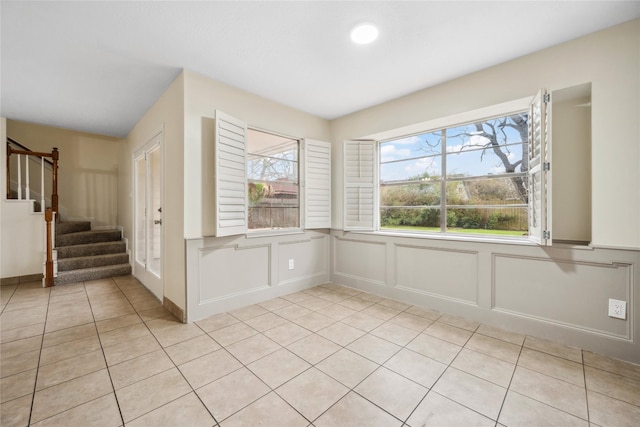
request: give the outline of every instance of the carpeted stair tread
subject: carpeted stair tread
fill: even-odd
[[[129,262],[129,258],[128,254],[122,252],[120,253],[116,253],[93,256],[83,256],[58,259],[58,272],[65,271],[98,267],[128,263]]]
[[[114,241],[121,241],[121,230],[94,230],[92,231],[86,231],[63,234],[56,235],[56,247],[61,247],[66,246]]]
[[[67,258],[71,258],[87,256],[92,256],[110,254],[126,251],[126,245],[124,241],[114,241],[110,242],[105,242],[77,245],[56,247],[59,263],[61,259]]]
[[[90,268],[65,271],[58,271],[58,275],[55,279],[55,284],[58,285],[99,279],[118,276],[129,275],[131,274],[131,266],[128,264],[121,264]]]
[[[68,221],[66,222],[60,222],[56,224],[56,235],[68,234],[71,233],[87,231],[91,231],[91,221]]]

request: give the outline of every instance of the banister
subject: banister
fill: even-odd
[[[6,182],[7,198],[10,198],[11,194],[10,183],[10,155],[13,154],[40,157],[52,165],[52,193],[51,197],[52,205],[52,210],[57,213],[59,205],[57,174],[59,155],[58,147],[54,147],[51,153],[39,152],[32,151],[23,145],[9,137],[7,137],[7,159],[6,161],[7,165],[6,170],[7,178]],[[14,144],[23,149],[15,149],[9,144]],[[47,160],[46,157],[50,157],[52,161]]]
[[[57,147],[54,147],[51,155],[53,162],[52,187],[52,197],[51,195],[52,203],[52,208],[54,212],[58,213],[58,187],[57,176],[59,153]]]
[[[53,254],[51,224],[53,219],[53,215],[52,208],[46,208],[44,218],[45,216],[46,230],[46,252],[45,275],[45,287],[50,287],[54,285],[54,277]]]
[[[44,188],[41,188],[42,198],[42,207],[44,210],[44,214],[46,233],[46,254],[45,269],[44,286],[49,287],[54,286],[54,273],[53,252],[52,229],[53,214],[58,212],[59,199],[58,196],[58,168],[59,152],[56,146],[50,153],[36,152],[29,149],[11,138],[7,137],[7,158],[6,163],[7,185],[7,198],[10,198],[11,192],[10,158],[11,154],[40,157],[44,161],[52,165],[52,183],[51,208],[44,208]],[[22,149],[14,149],[10,144],[18,145]],[[41,187],[44,187],[44,177],[41,177]],[[44,164],[43,162],[41,168],[42,174],[44,171]],[[27,174],[28,172],[28,156],[27,158]],[[20,171],[20,163],[18,163],[18,171]],[[47,160],[47,156],[51,158],[51,161]]]

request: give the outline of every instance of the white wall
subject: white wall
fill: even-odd
[[[44,218],[42,213],[32,213],[32,202],[28,201],[9,200],[3,195],[0,201],[0,278],[7,278],[39,274],[43,273],[44,249]],[[6,150],[2,149],[0,153],[0,187],[3,192],[6,187]],[[6,141],[6,130],[7,122],[5,118],[0,118],[0,141]]]
[[[591,147],[591,165],[563,165],[567,167],[591,168],[591,200],[581,200],[581,204],[591,204],[591,248],[556,245],[552,248],[429,238],[414,238],[377,234],[332,232],[332,281],[520,332],[534,335],[640,363],[640,221],[640,45],[640,20],[636,20],[457,79],[332,121],[333,159],[333,226],[342,229],[342,141],[376,135],[387,131],[532,95],[541,87],[555,90],[592,82]],[[628,316],[626,320],[607,317],[608,298],[628,301]],[[554,209],[554,214],[570,220],[572,205],[566,204],[564,208]]]

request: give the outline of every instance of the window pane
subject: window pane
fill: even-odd
[[[441,156],[434,156],[390,163],[381,164],[380,169],[380,179],[382,183],[398,181],[416,181],[420,180],[425,181],[436,179],[440,179],[441,173]]]
[[[385,163],[393,161],[441,154],[442,148],[441,141],[442,131],[438,131],[417,135],[411,136],[380,143],[380,159],[381,163]]]
[[[516,145],[499,147],[500,152],[500,156],[491,148],[484,150],[453,152],[447,154],[447,177],[450,178],[472,176],[479,176],[519,172],[525,172],[522,168],[523,153],[526,154],[524,143]]]
[[[458,233],[481,234],[507,235],[514,236],[528,236],[527,209],[524,205],[517,207],[501,207],[481,208],[475,207],[471,208],[459,207],[447,209],[447,232]]]
[[[446,184],[446,201],[447,205],[515,205],[527,203],[526,177],[522,177],[487,179],[479,179],[471,180],[451,181]]]
[[[382,229],[394,229],[414,231],[440,231],[440,207],[427,208],[419,207],[380,207],[380,217],[381,221],[380,225]]]
[[[528,169],[528,114],[524,112],[384,142],[380,144],[380,226],[386,229],[409,229],[415,231],[441,231],[440,224],[446,218],[440,218],[441,204],[446,196],[447,231],[457,233],[505,234],[519,236],[527,233],[527,207],[528,190],[526,173]],[[514,174],[506,178],[496,178],[496,175]],[[441,189],[445,190],[447,195],[441,195]]]
[[[498,118],[475,123],[471,123],[447,129],[446,132],[447,143],[446,141],[447,152],[458,152],[484,148],[493,145],[503,146],[511,144],[523,143],[528,141],[528,128],[527,121],[528,115],[523,113]]]
[[[300,227],[300,217],[298,171],[299,141],[265,132],[249,129],[247,143],[247,167],[249,210],[249,229],[268,229],[296,227]]]
[[[389,207],[394,206],[439,206],[441,197],[441,186],[439,182],[434,183],[416,184],[411,184],[387,186],[380,187],[380,205]]]

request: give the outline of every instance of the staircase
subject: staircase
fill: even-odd
[[[55,285],[65,284],[131,274],[131,269],[125,243],[122,239],[121,230],[91,230],[91,222],[83,221],[77,222],[61,222],[56,224],[55,244],[57,252],[58,273],[55,279]]]

